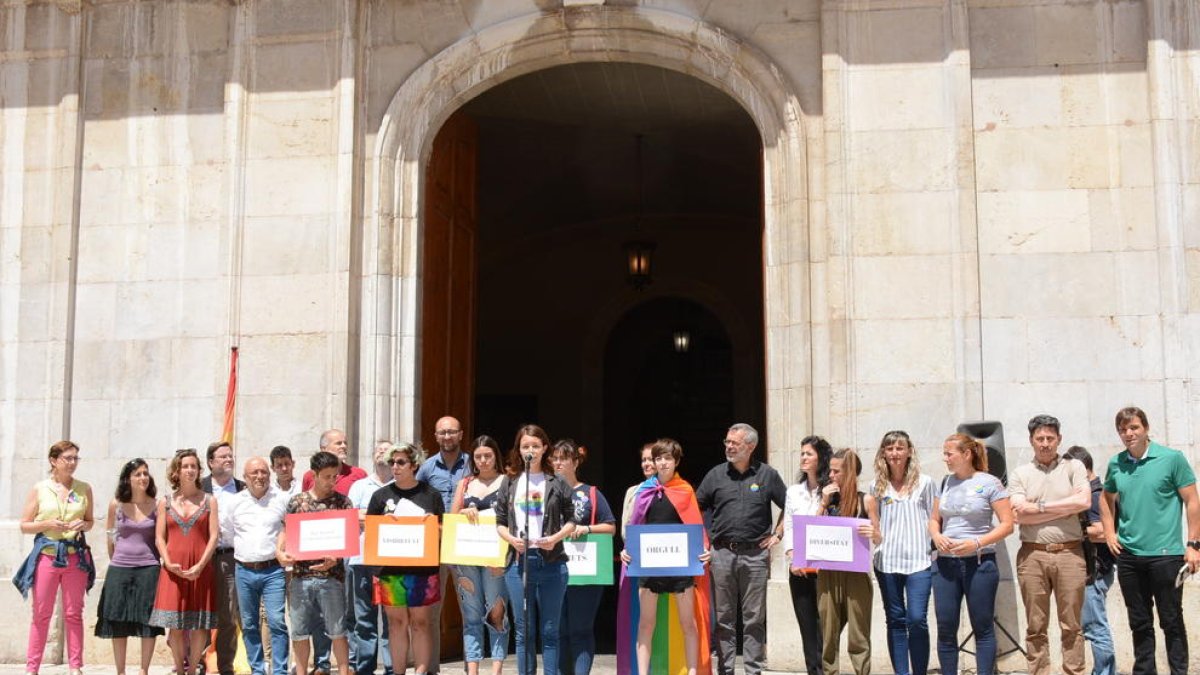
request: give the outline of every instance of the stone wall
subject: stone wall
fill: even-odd
[[[773,464],[794,475],[798,439],[812,431],[870,452],[885,429],[906,428],[917,438],[927,470],[939,475],[938,442],[963,418],[999,418],[1009,429],[1010,464],[1029,459],[1022,423],[1045,410],[1063,419],[1066,442],[1089,446],[1101,462],[1117,448],[1111,413],[1130,402],[1148,409],[1156,439],[1194,454],[1200,365],[1200,9],[1190,0],[923,0],[615,1],[565,9],[557,0],[248,0],[242,1],[0,0],[0,516],[16,519],[27,486],[44,472],[48,443],[68,435],[84,448],[82,474],[107,496],[121,460],[140,454],[160,466],[176,447],[203,447],[220,427],[229,347],[240,345],[242,375],[237,434],[243,457],[281,442],[307,456],[323,427],[344,425],[356,440],[415,433],[420,168],[437,125],[473,95],[526,71],[581,60],[628,60],[682,70],[722,89],[746,108],[763,135],[768,418]],[[785,592],[771,596],[771,667],[799,669],[797,638]],[[0,577],[9,576],[25,546],[7,521]],[[0,637],[0,660],[17,661],[24,648],[24,633]],[[886,665],[882,624],[876,617],[875,663]],[[107,657],[106,645],[90,645],[92,663]],[[772,590],[783,591],[782,564],[777,560]],[[1110,614],[1123,617],[1118,593]]]

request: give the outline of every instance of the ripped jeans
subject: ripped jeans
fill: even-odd
[[[477,566],[455,565],[455,583],[463,618],[464,662],[480,662],[484,656],[483,650],[485,626],[490,639],[490,655],[493,660],[504,661],[507,651],[509,626],[507,609],[503,612],[502,627],[498,629],[487,616],[498,603],[506,606],[508,601],[503,570]]]

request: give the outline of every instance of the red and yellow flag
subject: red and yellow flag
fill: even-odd
[[[233,440],[236,403],[237,379],[238,346],[231,347],[230,366],[225,403],[223,431],[221,438],[223,442],[232,444]]]

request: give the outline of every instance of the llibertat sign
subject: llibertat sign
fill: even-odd
[[[366,517],[364,523],[364,537],[363,564],[370,565],[404,567],[416,567],[435,566],[439,564],[439,552],[438,519],[436,515],[413,516],[371,515]]]
[[[858,533],[858,527],[871,522],[865,519],[824,516],[798,516],[793,516],[793,548],[792,567],[844,571],[869,572],[871,564],[870,544],[867,538]]]

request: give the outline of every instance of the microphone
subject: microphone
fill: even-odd
[[[535,453],[529,452],[525,452],[527,453],[523,453],[523,458],[524,462],[528,464],[528,463],[532,462],[533,457]]]

